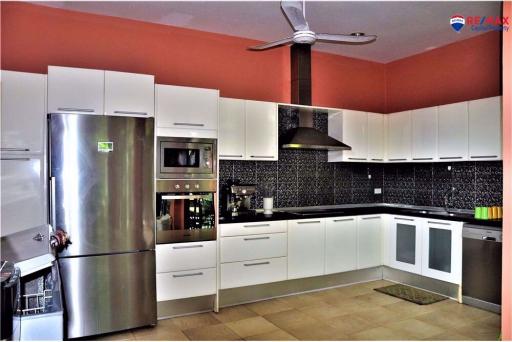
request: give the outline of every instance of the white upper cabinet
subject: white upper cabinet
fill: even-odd
[[[351,147],[351,150],[343,151],[335,151],[329,152],[329,161],[367,161],[368,155],[368,121],[367,113],[365,112],[350,110],[343,110],[339,113],[334,113],[329,115],[328,130],[328,134],[332,137],[346,144]]]
[[[357,267],[357,226],[356,217],[339,217],[335,218],[326,218],[325,237],[325,274],[329,274],[355,270]]]
[[[400,162],[409,161],[411,158],[411,146],[412,142],[411,135],[411,111],[405,111],[401,112],[388,114],[387,123],[387,159],[391,162]]]
[[[306,219],[304,220],[298,220],[288,221],[288,279],[292,279],[316,276],[324,274],[325,254],[325,219]]]
[[[187,87],[166,85],[158,85],[156,87],[156,135],[163,136],[198,137],[213,138],[217,138],[218,122],[218,112],[219,90]]]
[[[438,106],[438,157],[440,161],[456,160],[463,160],[467,159],[468,153],[468,102],[462,102],[446,105]]]
[[[368,160],[372,162],[383,162],[385,159],[385,148],[386,144],[385,137],[385,115],[376,113],[367,113],[368,119],[368,127],[367,132],[368,140]]]
[[[278,160],[278,117],[277,104],[271,102],[251,101],[247,100],[245,104],[245,111],[246,115],[245,122],[245,129],[246,141],[245,150],[247,160],[268,160],[266,161]]]
[[[29,73],[6,71],[1,71],[1,151],[4,153],[23,154],[36,154],[43,153],[45,144],[46,112],[46,75]]]
[[[434,161],[437,157],[437,132],[438,124],[437,119],[438,115],[438,111],[437,107],[430,107],[421,109],[413,110],[411,114],[412,122],[412,161]]]
[[[48,113],[74,113],[104,115],[104,78],[105,72],[101,70],[74,68],[64,67],[48,66]]]
[[[469,159],[474,160],[490,160],[502,158],[502,116],[501,97],[499,96],[479,100],[469,101]]]
[[[149,75],[109,71],[105,71],[105,111],[106,115],[132,116],[137,117],[149,117],[154,116],[154,75]]]
[[[219,157],[220,159],[243,160],[245,159],[246,140],[245,131],[245,100],[226,98],[220,98],[219,103],[219,122],[218,143]]]

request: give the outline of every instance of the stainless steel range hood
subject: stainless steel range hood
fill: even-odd
[[[313,123],[314,110],[326,111],[322,109],[316,109],[311,107],[311,46],[308,44],[293,44],[290,49],[291,55],[291,95],[292,103],[299,104],[296,108],[299,112],[299,127],[291,129],[282,135],[279,140],[280,146],[284,149],[334,150],[332,151],[347,150],[351,150],[351,147],[314,128]],[[292,109],[295,106],[291,105]]]

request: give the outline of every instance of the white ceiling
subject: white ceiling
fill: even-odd
[[[448,19],[454,14],[482,16],[501,15],[501,2],[426,1],[422,2],[381,2],[359,1],[352,2],[330,1],[307,1],[306,6],[306,17],[313,31],[320,33],[341,33],[362,32],[379,35],[375,43],[360,46],[319,43],[314,44],[315,50],[385,63],[477,35],[466,26],[460,33],[453,32]],[[292,31],[281,11],[279,2],[269,1],[250,2],[246,1],[194,1],[148,2],[104,1],[96,2],[74,1],[58,1],[54,2],[33,2],[53,7],[151,22],[267,41],[275,40],[290,36]]]

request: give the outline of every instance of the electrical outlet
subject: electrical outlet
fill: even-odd
[[[368,179],[371,179],[372,178],[371,174],[368,174]]]
[[[452,166],[450,165],[448,166],[447,167],[448,171],[451,171],[452,170]]]
[[[374,188],[374,194],[382,194],[382,189],[380,188]]]

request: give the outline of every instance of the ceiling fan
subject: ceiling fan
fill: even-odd
[[[312,45],[317,41],[329,43],[356,44],[365,44],[373,42],[377,39],[377,35],[369,35],[359,32],[348,34],[338,34],[318,33],[312,32],[305,18],[305,0],[301,1],[295,1],[283,0],[281,3],[281,8],[294,31],[293,36],[255,46],[252,46],[247,49],[258,51],[295,43],[300,44],[307,44]]]

